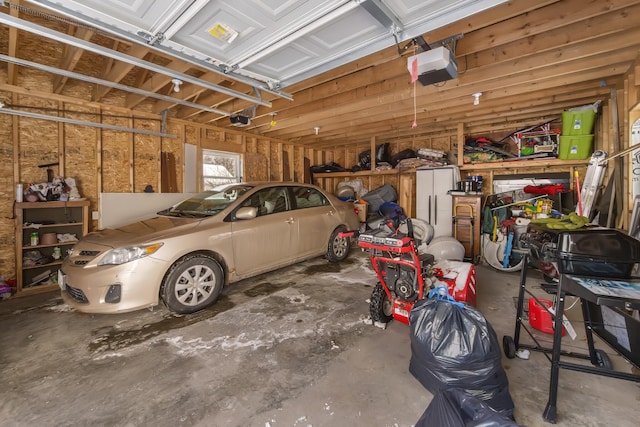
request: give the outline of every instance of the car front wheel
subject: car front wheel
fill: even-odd
[[[164,280],[162,290],[162,298],[170,310],[177,313],[184,314],[196,312],[214,303],[222,291],[223,285],[223,273],[222,268],[218,262],[212,258],[205,255],[191,255],[182,258],[175,263]]]
[[[350,247],[351,242],[349,237],[340,237],[339,234],[344,231],[344,227],[340,227],[333,231],[329,240],[327,249],[326,258],[331,262],[338,262],[346,259],[349,253]]]

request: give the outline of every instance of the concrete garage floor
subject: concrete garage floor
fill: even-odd
[[[364,323],[368,310],[368,301],[375,279],[365,255],[354,249],[350,258],[342,265],[333,265],[320,258],[232,285],[213,308],[194,315],[174,316],[163,307],[118,315],[88,315],[70,311],[55,292],[0,302],[0,426],[271,426],[413,426],[433,396],[407,371],[411,354],[408,326],[393,321],[385,330]],[[636,383],[561,370],[558,406],[558,426],[637,426],[640,418],[640,386]],[[518,423],[529,426],[544,426],[542,414],[547,398],[550,364],[542,353],[533,352],[529,360],[503,358]],[[480,265],[478,269],[478,306],[500,337],[513,334],[519,277],[518,273],[502,273]],[[567,313],[581,335],[574,343],[565,337],[565,349],[585,348],[583,327],[574,318],[581,315],[578,304]],[[599,340],[597,347],[608,352],[616,369],[628,372],[632,367]],[[542,277],[531,269],[528,284],[535,291]],[[541,333],[537,336],[549,342],[550,336]]]

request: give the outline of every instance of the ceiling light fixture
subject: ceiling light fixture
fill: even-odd
[[[180,91],[180,87],[183,83],[183,81],[181,79],[177,78],[173,78],[171,81],[174,86],[173,85],[173,90],[174,92],[178,92]]]
[[[482,94],[482,92],[476,92],[471,95],[474,97],[473,105],[479,105],[479,99]]]
[[[275,116],[278,114],[274,112],[275,113],[271,113],[272,118],[270,124],[271,127],[275,127],[277,123],[275,119]]]
[[[314,129],[315,131],[315,135],[318,135],[320,128],[319,126],[315,126]]]

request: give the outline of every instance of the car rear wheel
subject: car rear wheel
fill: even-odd
[[[223,287],[223,271],[219,263],[211,257],[202,254],[183,257],[174,264],[164,280],[162,290],[162,298],[170,310],[177,313],[184,314],[196,312],[214,303],[217,299]]]
[[[349,237],[340,237],[339,233],[344,231],[344,227],[340,227],[334,230],[329,240],[327,249],[326,258],[331,262],[338,262],[346,259],[349,253],[350,247],[351,242]]]

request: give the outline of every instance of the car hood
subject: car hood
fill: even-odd
[[[114,247],[118,247],[146,243],[185,234],[190,229],[198,225],[203,219],[166,217],[160,216],[132,223],[116,228],[108,228],[103,230],[92,232],[83,237],[81,241]]]

